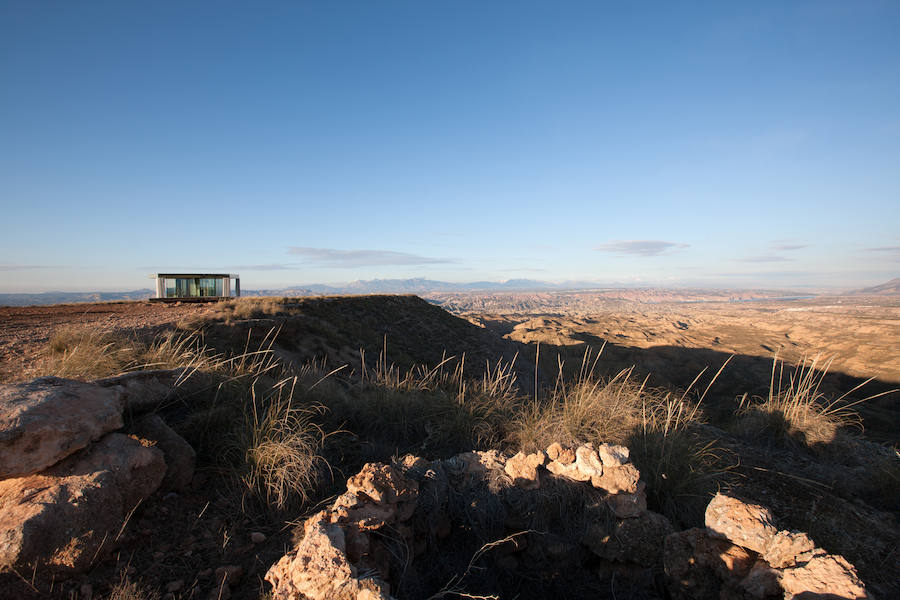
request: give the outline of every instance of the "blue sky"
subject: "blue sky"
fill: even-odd
[[[881,283],[900,272],[900,2],[606,2],[39,2],[6,0],[0,11],[0,292],[63,290],[120,290],[148,287],[151,271],[237,271],[246,289],[373,278],[420,277],[454,281],[519,278],[730,287],[853,287]]]

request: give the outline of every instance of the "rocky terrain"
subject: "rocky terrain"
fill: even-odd
[[[668,306],[586,316],[469,314],[463,320],[414,296],[250,300],[203,306],[119,304],[5,310],[4,377],[0,390],[0,597],[137,600],[205,598],[743,598],[886,598],[900,594],[896,549],[900,540],[900,456],[896,448],[896,394],[847,408],[861,411],[866,433],[854,427],[850,412],[827,412],[830,389],[852,404],[868,367],[840,362],[846,372],[794,371],[794,382],[809,382],[808,401],[792,382],[793,396],[776,393],[735,404],[735,395],[769,387],[772,358],[750,350],[759,344],[828,349],[829,329],[845,324],[862,365],[875,365],[882,378],[866,385],[890,386],[894,352],[881,335],[895,335],[895,307],[787,302],[729,305]],[[579,369],[576,358],[606,342],[606,349]],[[710,377],[732,353],[737,353],[717,378]],[[715,333],[723,350],[711,349],[707,338]]]

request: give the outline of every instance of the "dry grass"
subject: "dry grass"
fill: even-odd
[[[824,360],[819,356],[803,360],[785,375],[785,364],[775,356],[773,363],[768,395],[764,398],[743,396],[736,416],[738,433],[750,439],[768,439],[779,445],[813,448],[826,446],[836,441],[839,432],[849,427],[861,428],[861,421],[853,407],[861,403],[895,391],[889,391],[849,402],[848,397],[873,379],[868,380],[835,399],[830,399],[819,390],[833,360]]]
[[[726,363],[713,378],[697,401],[690,400],[690,388],[678,396],[670,391],[650,389],[642,382],[633,381],[631,368],[606,381],[593,375],[600,355],[592,357],[589,351],[584,354],[581,367],[573,382],[566,384],[561,363],[556,386],[545,399],[531,401],[516,415],[509,439],[515,448],[527,451],[539,450],[556,441],[572,446],[587,442],[624,444],[630,448],[634,460],[647,484],[651,505],[677,522],[691,524],[697,521],[706,503],[728,471],[725,452],[700,434],[696,426],[702,423],[701,402]],[[691,387],[700,379],[701,373]]]
[[[289,508],[297,508],[307,501],[320,476],[320,472],[327,464],[319,453],[326,434],[312,421],[318,412],[315,406],[296,407],[298,377],[281,380],[262,397],[258,397],[254,390],[244,418],[244,434],[250,437],[244,443],[246,450],[246,469],[242,479],[247,489],[255,493],[266,505],[280,511]]]
[[[356,375],[349,375],[341,388],[320,400],[330,411],[331,427],[344,429],[364,442],[369,449],[364,458],[382,460],[395,454],[414,453],[429,456],[446,456],[475,448],[499,447],[519,401],[512,364],[499,362],[493,366],[488,365],[482,377],[468,380],[465,375],[465,360],[447,357],[433,368],[415,367],[404,373],[395,367],[386,364],[382,356],[373,370],[362,370]]]
[[[108,600],[160,600],[160,593],[156,590],[150,589],[135,581],[133,581],[123,574],[119,582],[112,586]]]
[[[237,320],[265,318],[289,312],[292,306],[296,306],[297,300],[285,297],[241,297],[216,303],[212,312],[204,316],[203,321],[211,321],[216,320],[231,323]]]
[[[47,351],[37,368],[40,375],[52,375],[60,377],[84,380],[96,379],[120,373],[135,365],[140,351],[135,340],[125,336],[91,328],[63,327],[56,330],[51,337]]]

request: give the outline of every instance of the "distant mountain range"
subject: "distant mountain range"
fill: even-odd
[[[895,278],[885,283],[875,286],[855,290],[851,293],[855,295],[900,295],[900,278]]]
[[[41,293],[25,294],[0,294],[0,306],[20,306],[43,305],[75,303],[87,303],[117,301],[125,301],[144,300],[153,296],[154,292],[150,288],[132,291],[120,292],[71,292],[53,291]]]
[[[605,287],[595,282],[569,281],[557,284],[537,280],[523,279],[513,279],[501,282],[482,281],[463,283],[455,283],[419,278],[410,279],[380,279],[355,281],[344,285],[333,285],[315,284],[281,289],[248,291],[244,294],[291,296],[347,294],[416,294],[434,292],[520,291],[591,289]]]
[[[659,286],[583,281],[568,281],[556,283],[527,279],[512,279],[501,282],[482,281],[463,283],[455,283],[419,278],[406,279],[379,279],[355,281],[344,285],[314,284],[277,289],[243,290],[244,296],[280,296],[297,297],[321,295],[364,294],[412,294],[470,292],[525,292],[579,290],[603,290]],[[0,294],[0,306],[18,306],[97,302],[143,300],[152,297],[153,292],[150,288],[124,292],[66,292],[58,291],[30,294]],[[900,277],[886,283],[850,292],[861,295],[900,295]]]

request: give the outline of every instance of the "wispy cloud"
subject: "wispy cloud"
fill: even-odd
[[[304,257],[307,265],[342,268],[352,268],[366,266],[443,264],[455,262],[449,259],[428,257],[408,253],[384,250],[342,250],[323,248],[301,247],[291,247],[288,253]]]
[[[805,244],[775,244],[771,247],[775,250],[780,251],[790,251],[802,249],[809,246]]]
[[[867,248],[868,251],[875,252],[898,253],[900,253],[900,246],[885,246],[881,247],[877,247]]]
[[[648,257],[669,254],[675,251],[690,247],[686,244],[655,240],[628,240],[624,241],[615,241],[602,244],[593,249],[599,251],[620,254],[624,254]]]
[[[277,263],[273,264],[238,265],[228,268],[234,270],[259,271],[293,270],[298,268],[298,263]]]
[[[29,270],[46,269],[55,268],[48,265],[38,265],[16,264],[0,264],[0,271],[18,271]]]
[[[783,262],[793,260],[784,256],[776,255],[759,255],[757,256],[752,256],[735,259],[736,260],[742,262],[764,263],[765,262]]]

